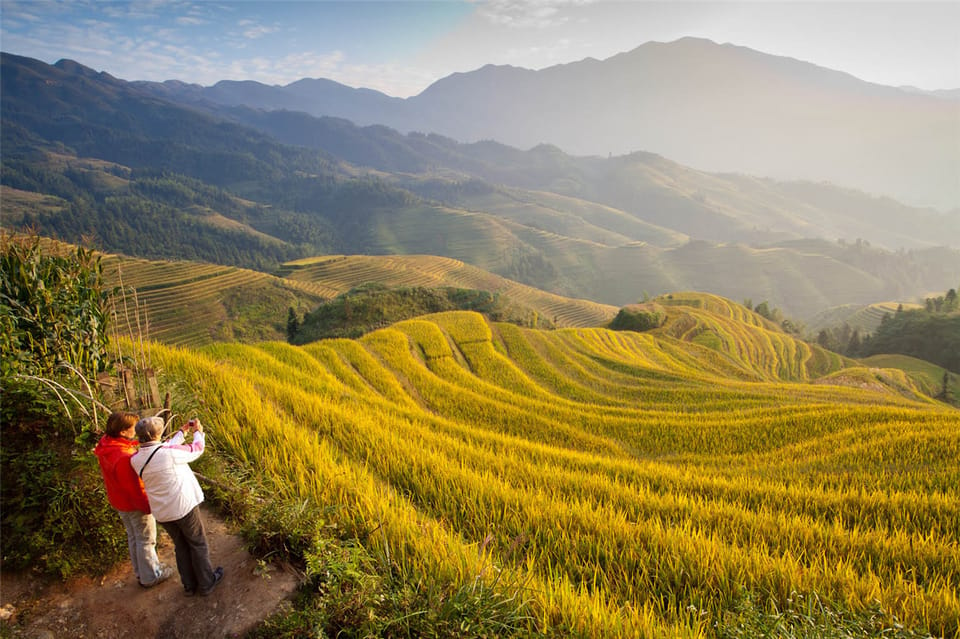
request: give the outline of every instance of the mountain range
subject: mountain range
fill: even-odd
[[[933,93],[871,84],[849,75],[801,61],[692,37],[667,43],[650,42],[605,60],[588,59],[538,70],[492,65],[442,78],[417,95],[402,100],[370,89],[355,89],[324,79],[303,79],[283,87],[247,81],[222,81],[210,87],[175,82],[143,84],[150,91],[174,101],[307,112],[311,115],[341,117],[360,125],[382,124],[402,132],[435,132],[463,142],[494,140],[524,149],[548,142],[571,154],[603,157],[649,151],[704,171],[735,172],[780,179],[828,181],[913,204],[947,210],[960,207],[960,105],[951,91]]]
[[[342,118],[312,116],[302,112],[224,105],[184,94],[199,91],[190,85],[129,83],[66,60],[53,65],[9,54],[2,55],[3,226],[30,228],[70,241],[93,237],[102,249],[144,257],[194,259],[271,271],[287,260],[322,254],[429,254],[450,257],[543,290],[612,305],[628,304],[646,295],[696,288],[738,299],[766,300],[801,318],[835,305],[912,298],[954,287],[960,267],[960,213],[913,207],[838,185],[702,172],[648,151],[613,157],[575,157],[548,143],[523,150],[490,140],[466,143],[435,133],[404,133],[381,124],[362,126]]]

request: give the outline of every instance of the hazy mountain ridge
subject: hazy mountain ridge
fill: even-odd
[[[435,134],[402,135],[384,126],[361,128],[345,121],[290,114],[306,142],[316,121],[330,129],[313,141],[319,150],[280,144],[272,137],[214,115],[161,100],[138,87],[64,62],[58,67],[3,54],[3,187],[16,189],[16,209],[4,208],[5,225],[29,226],[73,242],[94,234],[106,251],[138,251],[142,256],[204,260],[268,270],[287,260],[326,253],[431,254],[447,256],[553,293],[615,305],[634,302],[643,295],[693,289],[769,302],[800,318],[832,305],[909,298],[953,285],[960,265],[960,251],[924,249],[895,254],[857,245],[771,245],[770,240],[797,236],[752,227],[747,213],[790,209],[769,200],[752,203],[751,179],[702,174],[650,153],[618,158],[574,158],[547,144],[524,152],[490,141],[465,145]],[[914,224],[919,231],[949,236],[949,227]],[[925,213],[903,206],[904,215],[921,216]],[[695,233],[678,230],[680,222]],[[747,246],[759,237],[766,243]]]
[[[607,159],[570,156],[548,144],[524,151],[489,141],[463,144],[437,134],[403,134],[383,126],[360,127],[346,120],[285,111],[268,112],[236,107],[217,112],[273,135],[280,141],[324,150],[357,165],[368,166],[389,172],[418,173],[452,170],[496,184],[536,191],[547,191],[617,209],[644,222],[687,236],[714,241],[768,242],[809,237],[853,240],[859,237],[891,249],[960,244],[960,210],[949,214],[907,206],[898,202],[826,183],[787,182],[736,174],[709,174],[686,167],[654,154],[641,152]],[[404,186],[419,193],[431,193],[416,180],[402,180]],[[448,180],[466,179],[455,175]]]
[[[955,101],[934,95],[868,83],[847,74],[790,58],[770,55],[742,47],[692,37],[668,43],[650,42],[602,61],[588,59],[535,71],[515,67],[491,65],[442,78],[416,96],[401,100],[325,82],[305,80],[298,84],[224,96],[220,84],[200,91],[204,99],[230,105],[301,110],[314,114],[348,118],[360,125],[383,124],[404,131],[436,132],[464,142],[493,139],[522,149],[549,142],[569,153],[608,156],[648,150],[702,170],[742,172],[781,179],[823,180],[946,210],[960,207],[960,115]]]

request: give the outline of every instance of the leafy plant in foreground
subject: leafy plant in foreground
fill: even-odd
[[[96,425],[96,408],[85,405],[93,401],[88,380],[106,366],[107,350],[106,316],[99,260],[83,248],[64,256],[43,251],[39,239],[2,237],[0,260],[0,385],[3,394],[2,419],[3,448],[0,452],[0,468],[3,504],[0,541],[4,567],[31,568],[65,577],[79,570],[88,571],[108,566],[123,551],[125,536],[104,495],[96,462],[82,451],[90,444]]]

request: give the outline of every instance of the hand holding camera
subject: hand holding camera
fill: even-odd
[[[186,422],[182,428],[181,427],[181,431],[185,436],[189,431],[196,432],[203,432],[203,428],[201,423],[198,418],[193,418]]]

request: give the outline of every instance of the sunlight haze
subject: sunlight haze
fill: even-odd
[[[960,88],[960,3],[822,2],[612,2],[598,1],[516,2],[501,0],[486,2],[165,2],[61,2],[2,0],[2,50],[53,62],[65,57],[125,80],[177,80],[209,86],[221,80],[251,80],[282,86],[302,78],[327,78],[349,86],[374,89],[395,97],[414,96],[442,77],[492,64],[538,69],[591,57],[602,60],[650,41],[669,42],[689,35],[747,47],[767,53],[791,57],[844,72],[870,82],[931,90]]]

